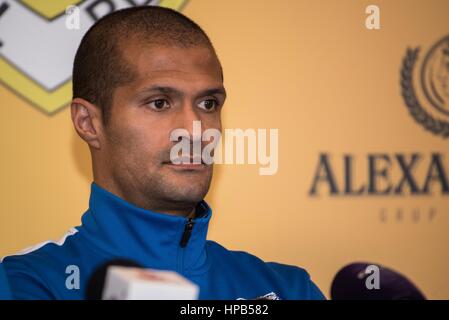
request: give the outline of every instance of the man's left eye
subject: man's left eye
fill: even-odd
[[[207,111],[212,111],[217,108],[218,104],[218,102],[214,99],[208,99],[201,101],[198,105],[198,107]]]

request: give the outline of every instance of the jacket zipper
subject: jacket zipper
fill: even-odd
[[[192,231],[194,224],[193,218],[189,218],[185,225],[183,233],[181,238],[180,245],[183,249],[184,248],[186,247],[191,236]]]

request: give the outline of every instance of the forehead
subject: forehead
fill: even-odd
[[[134,84],[151,81],[152,82],[168,81],[171,82],[175,81],[188,83],[192,84],[197,83],[222,83],[222,77],[220,64],[215,54],[210,48],[202,46],[182,47],[158,45],[144,45],[134,42],[129,43],[123,52],[126,63],[130,64],[135,71],[136,77]]]

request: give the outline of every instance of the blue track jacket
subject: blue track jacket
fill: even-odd
[[[72,229],[58,242],[46,242],[17,254],[5,257],[0,265],[5,271],[13,299],[84,299],[87,282],[98,266],[110,260],[118,258],[132,260],[147,268],[176,271],[200,287],[199,299],[254,299],[268,294],[270,298],[289,299],[324,299],[323,295],[310,278],[308,273],[299,267],[271,262],[265,262],[254,256],[245,252],[228,250],[217,243],[206,239],[208,227],[212,212],[206,201],[201,201],[197,207],[196,217],[192,219],[144,210],[129,203],[100,187],[92,182],[88,211],[82,217],[82,225]],[[79,270],[79,286],[67,285],[67,281],[72,274],[74,265]]]

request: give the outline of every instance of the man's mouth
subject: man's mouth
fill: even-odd
[[[201,157],[179,157],[175,158],[170,161],[163,162],[163,164],[166,165],[182,170],[200,170],[206,168],[207,165],[203,162]]]

